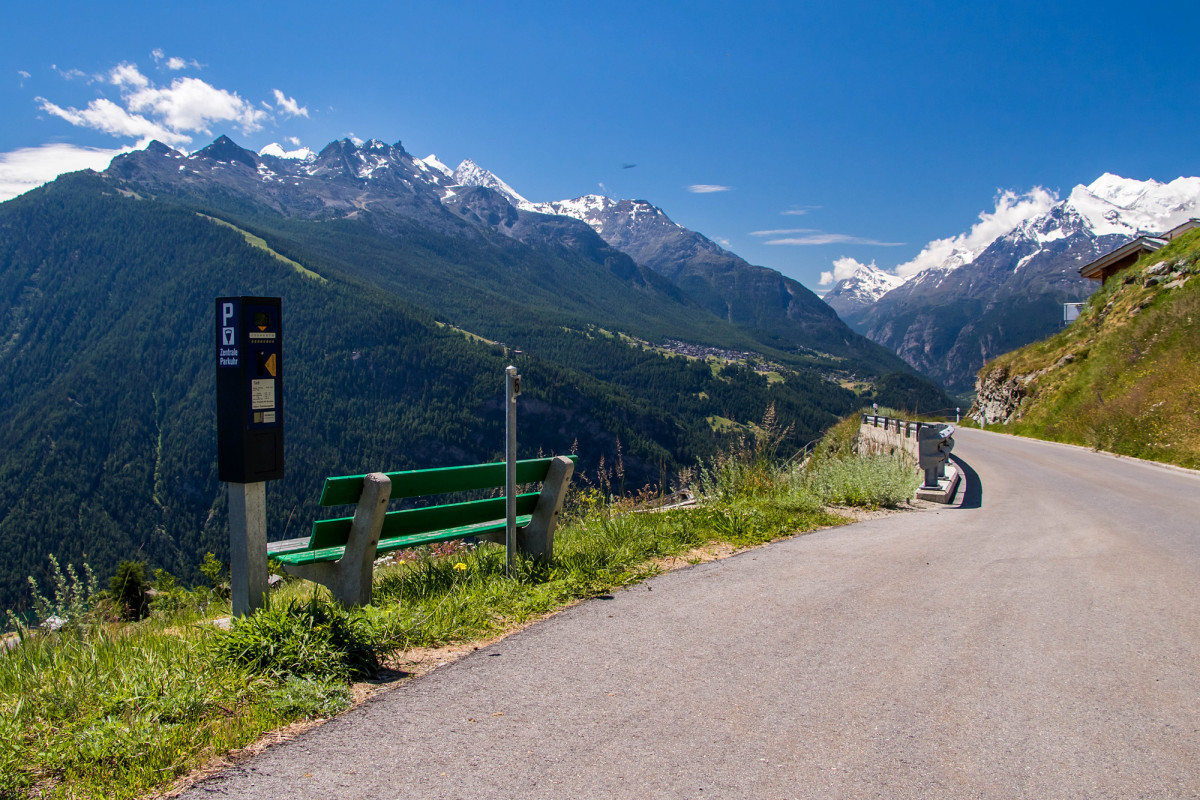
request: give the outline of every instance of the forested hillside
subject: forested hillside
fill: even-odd
[[[249,242],[242,232],[183,207],[148,200],[96,176],[79,173],[0,205],[0,390],[6,411],[0,425],[0,606],[23,605],[25,575],[43,576],[47,553],[75,563],[86,558],[103,578],[120,559],[137,558],[193,580],[204,552],[227,553],[223,491],[216,478],[212,301],[222,295],[282,296],[284,305],[287,478],[268,487],[269,537],[300,536],[314,519],[320,480],[329,474],[471,462],[500,456],[503,441],[502,372],[510,357],[500,348],[438,324],[432,313],[405,300],[403,275],[381,287],[306,245],[270,241],[318,279]],[[594,479],[601,455],[612,465],[620,441],[628,486],[641,485],[701,457],[722,443],[707,419],[716,415],[743,423],[758,419],[773,402],[784,424],[795,424],[791,445],[805,442],[862,399],[816,373],[791,372],[775,383],[747,368],[715,369],[705,362],[671,357],[588,331],[576,315],[537,321],[528,308],[498,302],[494,327],[512,339],[524,331],[519,366],[526,380],[519,415],[524,452],[565,452],[577,444],[583,473]]]

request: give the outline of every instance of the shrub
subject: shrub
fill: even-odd
[[[109,582],[110,593],[117,607],[118,613],[122,620],[135,621],[144,618],[148,612],[149,600],[147,593],[149,586],[145,578],[145,566],[142,562],[123,561],[118,564],[116,572]]]
[[[810,468],[797,474],[796,478],[801,486],[808,490],[822,503],[873,508],[898,506],[913,496],[919,482],[918,475],[907,456],[871,455],[836,459],[829,458],[818,461]]]
[[[293,677],[322,681],[367,678],[379,669],[381,655],[399,648],[399,636],[391,625],[381,619],[371,619],[366,610],[347,610],[334,603],[314,596],[306,601],[294,600],[269,609],[263,609],[235,622],[231,630],[214,637],[213,644],[217,657],[247,668],[256,673],[283,680]]]
[[[229,585],[225,578],[226,572],[225,567],[220,561],[216,559],[213,553],[207,552],[200,569],[219,596],[229,597]]]

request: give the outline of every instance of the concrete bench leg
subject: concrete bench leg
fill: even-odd
[[[549,562],[553,554],[553,542],[557,521],[574,468],[574,463],[566,456],[557,456],[551,463],[541,489],[530,523],[517,531],[517,547],[525,556]]]
[[[371,603],[374,562],[390,495],[391,480],[383,473],[371,473],[366,476],[342,558],[335,562],[283,566],[288,573],[319,583],[329,588],[335,600],[346,607],[367,605]]]

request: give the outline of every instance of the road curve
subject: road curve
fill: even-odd
[[[955,450],[968,480],[955,505],[823,531],[665,575],[604,600],[590,601],[402,687],[188,791],[186,798],[743,798],[1200,798],[1200,475],[1063,446],[962,429]]]

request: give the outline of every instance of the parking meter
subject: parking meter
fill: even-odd
[[[218,442],[218,478],[225,482],[247,484],[280,479],[284,477],[281,298],[226,297],[216,299],[216,367]]]

